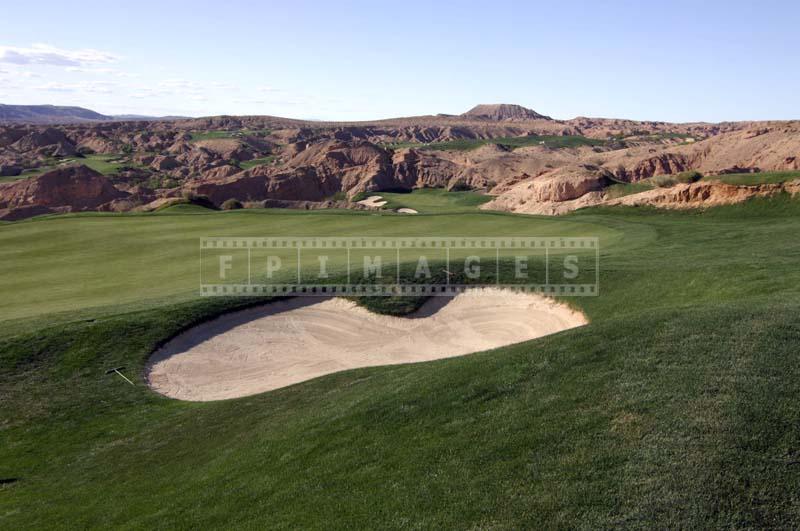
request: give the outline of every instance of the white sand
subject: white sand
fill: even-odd
[[[364,205],[370,207],[381,207],[387,204],[388,201],[382,200],[382,196],[376,196],[371,196],[363,200],[356,202],[359,204]]]
[[[408,208],[403,207],[403,208],[396,209],[398,213],[409,214],[418,214],[418,211],[414,209]]]
[[[451,298],[435,297],[410,317],[394,317],[375,314],[345,299],[296,298],[229,314],[194,328],[178,336],[154,354],[148,367],[148,382],[154,390],[170,397],[195,401],[219,400],[256,394],[351,368],[425,361],[462,355],[516,343],[586,324],[585,316],[564,305],[538,295],[516,293],[494,289],[479,289]]]

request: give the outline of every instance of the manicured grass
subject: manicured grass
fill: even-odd
[[[612,240],[621,236],[614,230],[593,227],[564,218],[550,218],[542,220],[499,214],[464,213],[431,220],[426,216],[401,216],[390,213],[335,211],[247,210],[216,212],[198,215],[198,207],[181,207],[168,208],[156,214],[99,214],[60,216],[15,223],[0,230],[0,318],[23,317],[166,297],[187,301],[195,295],[199,284],[199,242],[201,237],[220,236],[332,236],[344,234],[393,236],[436,235],[482,236],[495,234],[527,236],[534,235],[582,235],[587,232]]]
[[[233,138],[234,131],[204,131],[200,132],[195,132],[191,133],[191,141],[197,141],[215,139],[226,139]]]
[[[17,180],[24,179],[30,176],[23,173],[22,174],[15,176],[4,176],[0,177],[0,183],[3,183],[12,182]]]
[[[191,140],[195,141],[215,139],[223,139],[238,138],[249,135],[262,136],[268,135],[271,132],[268,130],[243,130],[228,131],[224,130],[191,132]]]
[[[411,142],[388,144],[386,146],[393,149],[407,148],[412,147],[425,150],[454,150],[463,151],[472,150],[488,144],[497,144],[512,149],[530,146],[542,146],[555,149],[562,148],[571,148],[583,146],[599,146],[604,145],[605,141],[576,135],[568,136],[542,135],[533,135],[520,137],[505,137],[489,139],[464,139],[442,142],[437,142],[424,144]]]
[[[88,155],[83,158],[70,159],[73,163],[85,165],[96,171],[105,175],[111,175],[117,173],[121,167],[133,165],[129,157],[118,154],[96,154],[92,155]]]
[[[616,183],[609,186],[605,189],[605,193],[607,194],[608,198],[613,199],[650,190],[654,188],[654,186],[645,182],[639,182],[635,183]]]
[[[239,167],[245,170],[261,165],[272,164],[276,158],[273,154],[265,157],[252,159],[247,161],[243,161],[239,163]]]
[[[6,182],[30,177],[34,177],[63,166],[76,165],[84,165],[107,176],[116,174],[121,168],[137,166],[129,157],[123,154],[93,154],[82,157],[68,157],[57,159],[51,159],[43,166],[26,170],[20,175],[13,177],[0,178],[0,182]]]
[[[722,175],[718,176],[711,176],[704,178],[707,180],[717,180],[728,184],[739,185],[749,185],[770,184],[781,183],[800,178],[800,171],[777,171],[775,172],[747,173]]]
[[[420,213],[449,213],[469,211],[475,211],[478,206],[491,200],[491,196],[471,191],[448,191],[441,189],[416,189],[409,193],[387,192],[363,193],[354,199],[359,200],[375,195],[381,196],[387,203],[383,208],[387,210],[395,210],[399,208],[410,208],[416,210]]]
[[[606,188],[606,193],[609,199],[617,198],[658,188],[664,188],[673,186],[677,184],[695,182],[703,178],[699,172],[693,171],[685,171],[671,175],[657,175],[632,183],[618,182]]]
[[[262,528],[709,528],[796,528],[800,522],[800,457],[800,367],[796,357],[800,328],[800,203],[783,197],[692,213],[634,209],[589,209],[556,219],[478,212],[406,217],[371,213],[238,211],[192,214],[67,216],[0,225],[0,397],[0,493],[0,525],[8,529],[61,527]],[[209,235],[332,235],[336,234],[595,235],[601,237],[601,296],[571,300],[591,317],[590,326],[485,353],[428,363],[346,371],[255,397],[208,403],[181,403],[152,394],[142,381],[144,363],[154,347],[187,326],[253,300],[197,299],[189,294],[197,284],[197,237]],[[122,365],[135,387],[104,371]]]

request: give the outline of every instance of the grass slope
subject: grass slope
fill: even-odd
[[[410,208],[416,210],[420,213],[452,213],[470,211],[474,211],[478,206],[491,200],[490,196],[471,191],[464,191],[452,192],[441,189],[416,189],[408,193],[388,192],[362,193],[353,200],[357,201],[371,196],[378,195],[387,202],[383,208],[387,210],[395,210],[399,208]]]
[[[501,234],[509,236],[550,235],[578,236],[590,232],[610,241],[621,236],[617,232],[562,218],[540,220],[501,214],[466,213],[447,216],[400,216],[389,213],[380,215],[369,212],[334,211],[248,210],[212,212],[197,207],[181,208],[172,207],[157,214],[89,214],[42,218],[6,226],[0,232],[0,293],[0,319],[18,318],[168,297],[186,300],[194,297],[199,283],[199,241],[201,237],[254,235],[259,236],[336,236],[346,234],[369,236],[459,235],[474,236]]]
[[[795,358],[800,331],[799,204],[782,197],[697,213],[629,209],[587,210],[557,219],[473,213],[404,217],[374,214],[229,212],[200,215],[72,216],[0,225],[0,263],[4,297],[0,341],[0,480],[0,525],[7,528],[78,527],[126,527],[417,528],[796,527],[800,521],[800,406],[800,367]],[[428,363],[347,371],[255,397],[208,403],[183,403],[154,395],[141,381],[145,360],[154,347],[185,327],[252,300],[196,299],[181,294],[197,283],[192,259],[197,235],[252,234],[565,234],[600,235],[603,246],[601,296],[571,301],[590,315],[590,326],[495,351]],[[138,385],[133,387],[104,370],[121,364]],[[157,301],[146,284],[157,284],[172,296]]]
[[[737,185],[748,185],[771,184],[781,183],[800,178],[800,171],[775,171],[773,172],[747,173],[733,174],[706,177],[706,180],[717,180],[728,184]]]
[[[271,130],[250,130],[244,129],[231,131],[227,130],[205,131],[199,131],[191,133],[191,141],[197,141],[217,139],[225,139],[240,138],[246,136],[265,136],[269,134]]]
[[[426,143],[407,142],[390,144],[385,145],[393,149],[407,148],[411,147],[430,150],[454,150],[463,151],[472,150],[488,144],[496,144],[512,149],[531,146],[543,146],[555,149],[562,148],[586,146],[598,146],[603,145],[605,141],[576,135],[561,136],[557,135],[531,135],[520,137],[503,137],[488,139],[461,139],[449,141]]]
[[[0,183],[6,182],[38,176],[49,171],[63,166],[74,165],[84,165],[104,175],[109,176],[118,173],[122,167],[141,167],[141,165],[132,162],[129,156],[122,154],[90,154],[83,157],[68,157],[48,160],[43,166],[26,170],[17,176],[7,177],[0,177]]]
[[[239,167],[245,170],[261,165],[269,164],[273,162],[276,158],[273,154],[265,157],[252,159],[247,161],[243,161],[239,163]]]

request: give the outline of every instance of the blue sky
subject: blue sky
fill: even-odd
[[[269,114],[301,118],[354,120],[437,113],[461,113],[477,103],[518,103],[555,117],[596,116],[669,121],[708,121],[800,118],[800,3],[791,1],[705,2],[673,1],[549,2],[319,2],[163,1],[107,2],[3,1],[0,20],[0,102],[22,104],[47,103],[84,106],[106,113],[207,115],[222,114]]]

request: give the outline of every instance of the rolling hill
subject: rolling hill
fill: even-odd
[[[83,107],[71,106],[39,105],[14,105],[0,104],[0,123],[52,124],[86,123],[120,121],[142,121],[175,119],[179,117],[156,117],[137,115],[105,115]]]

